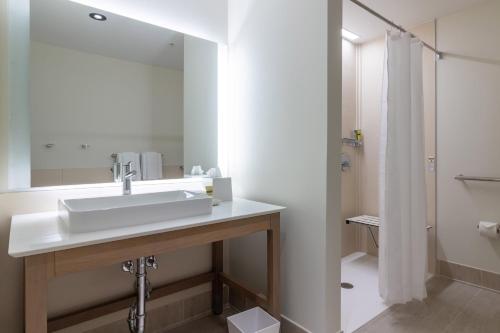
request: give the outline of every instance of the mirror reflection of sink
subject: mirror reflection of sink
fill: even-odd
[[[59,200],[59,217],[68,228],[70,232],[76,233],[87,232],[159,222],[205,214],[210,214],[212,210],[212,199],[205,194],[200,194],[187,191],[168,191],[170,192],[151,193],[120,196]]]

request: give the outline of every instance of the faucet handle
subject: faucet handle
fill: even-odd
[[[129,272],[130,274],[134,274],[135,272],[135,266],[133,261],[131,260],[129,260],[122,263],[122,270],[125,272]]]
[[[134,165],[135,164],[131,161],[125,164],[122,164],[121,177],[122,181],[124,181],[124,180],[137,175],[137,171],[132,169]]]
[[[151,256],[146,258],[146,266],[155,269],[159,268],[158,267],[157,261],[155,256]]]
[[[134,165],[133,161],[129,161],[128,163],[121,163],[121,167],[123,172],[121,173],[126,173],[130,171],[133,167]]]

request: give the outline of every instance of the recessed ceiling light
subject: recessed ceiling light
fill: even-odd
[[[107,19],[107,17],[101,14],[97,13],[90,13],[89,16],[93,19],[99,21],[106,21]]]
[[[350,41],[353,41],[360,38],[359,36],[354,33],[347,30],[343,28],[341,29],[342,37]]]

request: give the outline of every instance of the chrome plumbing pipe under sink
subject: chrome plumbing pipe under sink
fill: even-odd
[[[147,278],[147,268],[157,269],[158,265],[155,256],[151,256],[149,257],[141,257],[137,259],[135,264],[132,260],[127,261],[122,264],[122,270],[131,274],[135,273],[136,279],[137,294],[136,299],[130,307],[128,321],[130,333],[145,333],[146,305],[146,301],[150,296],[151,289],[150,284]]]

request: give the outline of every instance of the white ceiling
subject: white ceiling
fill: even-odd
[[[145,23],[66,0],[31,0],[31,39],[85,52],[97,54],[147,64],[182,70],[183,64],[184,34]],[[88,16],[92,12],[97,12],[103,14],[107,17],[107,21],[101,22],[93,20]],[[173,47],[169,43],[174,43]]]
[[[71,1],[127,17],[184,33],[189,35],[224,44],[228,43],[227,42],[228,10],[228,0],[67,0]]]
[[[33,39],[82,51],[149,64],[183,70],[183,34],[157,26],[138,21],[74,2],[66,0],[31,0],[31,31]],[[396,23],[407,28],[411,28],[487,0],[360,0],[365,4]],[[348,0],[343,0],[344,4],[343,15],[343,27],[361,37],[357,42],[361,43],[382,36],[389,26],[365,11]],[[100,22],[90,19],[88,15],[91,11],[105,14],[109,19],[104,22]],[[154,12],[158,13],[159,8],[149,8]],[[169,46],[173,42],[175,47]]]
[[[410,29],[419,25],[461,10],[465,8],[486,1],[484,0],[361,0],[361,2],[397,24]],[[344,5],[343,14],[343,27],[361,37],[356,42],[364,42],[384,35],[385,31],[388,29],[388,25],[351,2],[350,0],[343,0]]]

